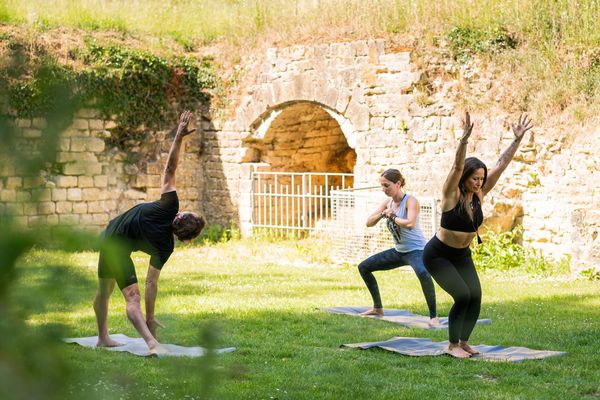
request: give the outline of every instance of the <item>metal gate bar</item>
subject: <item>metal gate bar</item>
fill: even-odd
[[[353,174],[345,173],[312,173],[290,172],[252,172],[251,178],[252,182],[251,190],[252,224],[253,230],[262,230],[274,234],[284,236],[290,235],[301,236],[320,229],[324,227],[324,222],[331,218],[331,191],[336,190],[348,189],[353,183]]]

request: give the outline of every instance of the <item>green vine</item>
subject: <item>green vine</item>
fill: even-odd
[[[25,67],[18,71],[12,70],[10,65],[0,66],[0,74],[9,77],[5,83],[8,94],[8,107],[16,117],[29,118],[43,115],[68,98],[80,107],[89,106],[98,110],[104,119],[114,119],[118,127],[111,130],[110,142],[124,147],[128,141],[142,142],[146,139],[148,131],[163,129],[173,121],[179,111],[186,108],[196,109],[199,104],[207,104],[211,99],[207,91],[218,87],[219,83],[211,65],[211,60],[206,58],[199,61],[191,58],[175,56],[170,58],[163,58],[146,51],[132,49],[118,44],[100,45],[89,40],[85,47],[69,51],[75,67],[60,64],[48,51],[38,49],[33,53],[24,51],[24,45],[13,42],[9,45],[15,59],[26,59]],[[53,86],[67,89],[60,99],[45,94],[54,92],[46,89]]]

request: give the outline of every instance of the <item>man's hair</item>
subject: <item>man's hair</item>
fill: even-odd
[[[181,241],[190,240],[198,236],[206,224],[206,222],[203,216],[192,213],[187,212],[181,214],[180,218],[173,222],[172,226],[174,235]]]

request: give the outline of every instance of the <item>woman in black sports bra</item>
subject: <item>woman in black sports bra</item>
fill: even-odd
[[[441,227],[424,248],[423,261],[427,270],[438,284],[453,297],[454,303],[449,313],[449,345],[446,353],[459,358],[467,358],[479,353],[468,345],[468,340],[479,316],[481,301],[481,286],[472,259],[469,246],[475,236],[479,239],[477,231],[483,220],[483,213],[481,207],[483,198],[496,184],[500,176],[512,159],[525,133],[532,128],[531,119],[522,115],[516,125],[511,125],[515,137],[513,141],[500,157],[496,164],[489,172],[483,162],[473,156],[465,159],[467,144],[473,128],[468,111],[463,124],[463,131],[452,168],[443,186]]]

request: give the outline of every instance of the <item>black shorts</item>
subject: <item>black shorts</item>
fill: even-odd
[[[98,277],[105,279],[115,279],[120,290],[126,287],[137,282],[137,278],[135,268],[131,258],[131,247],[126,241],[116,237],[107,237],[103,234],[102,244],[100,250],[100,254],[98,264]]]

